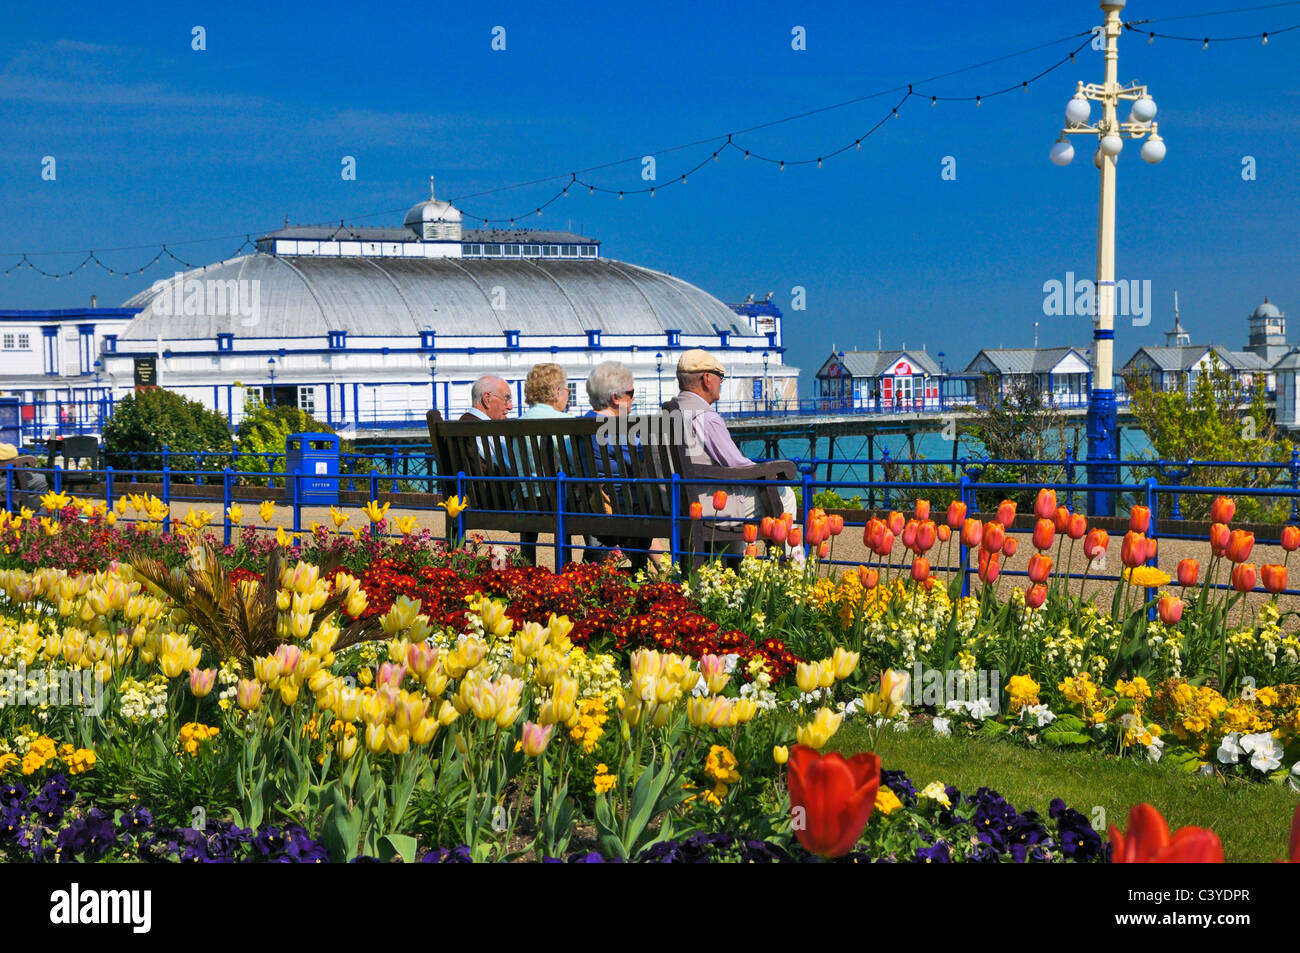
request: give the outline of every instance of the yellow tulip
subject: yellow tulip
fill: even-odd
[[[372,523],[377,523],[384,519],[391,503],[379,504],[378,500],[371,500],[363,507],[363,511]]]
[[[773,761],[779,766],[785,765],[788,760],[789,754],[788,747],[779,745],[773,747]]]
[[[395,524],[399,531],[404,535],[408,535],[416,529],[417,521],[414,515],[403,517],[396,520]]]
[[[227,518],[232,524],[237,525],[241,523],[243,516],[242,507],[238,504],[231,504],[226,511]]]
[[[275,503],[269,499],[263,501],[259,507],[259,514],[264,524],[269,525],[274,515],[275,509]]]
[[[452,496],[436,505],[446,510],[449,519],[454,519],[458,517],[461,512],[468,508],[468,497],[463,498],[458,496]]]
[[[331,505],[330,510],[330,515],[336,529],[341,529],[344,524],[350,520],[350,515],[338,510],[335,506]]]
[[[799,743],[819,750],[825,746],[838,730],[843,719],[843,714],[835,714],[828,708],[823,707],[817,711],[812,722],[798,727],[797,732],[797,739]]]

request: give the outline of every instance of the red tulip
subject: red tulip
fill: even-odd
[[[952,529],[945,523],[943,524],[939,524],[936,528],[936,536],[938,541],[943,542],[948,542],[952,533]]]
[[[748,558],[757,558],[758,554],[758,547],[754,544],[750,544],[745,547],[744,556]]]
[[[1275,594],[1281,592],[1287,588],[1287,568],[1280,564],[1263,564],[1260,569],[1261,580],[1266,591]]]
[[[1001,550],[1003,555],[1009,558],[1014,556],[1018,547],[1018,541],[1016,537],[1008,535],[1003,543]]]
[[[905,522],[905,517],[900,511],[892,511],[888,514],[887,525],[889,529],[896,537],[902,533]]]
[[[978,560],[978,574],[981,581],[991,584],[997,580],[1000,570],[997,553],[981,549]]]
[[[879,546],[873,550],[875,554],[883,557],[891,554],[895,541],[895,536],[890,530],[886,529],[882,535],[880,541]]]
[[[1045,602],[1047,595],[1047,587],[1041,584],[1034,584],[1025,595],[1025,603],[1027,608],[1034,609],[1040,608]]]
[[[1225,555],[1230,537],[1230,531],[1226,524],[1219,522],[1214,522],[1210,528],[1209,539],[1213,556],[1220,557]]]
[[[723,490],[716,490],[713,494],[712,500],[713,510],[718,511],[725,509],[728,497],[727,491]]]
[[[690,518],[693,520],[698,520],[702,519],[703,509],[703,504],[699,501],[693,501],[690,505],[689,510]]]
[[[877,570],[864,567],[859,567],[859,574],[864,588],[869,590],[875,588],[879,580],[879,574]]]
[[[987,552],[996,552],[1001,550],[1006,535],[1004,525],[993,520],[984,524],[981,545]]]
[[[1053,558],[1042,553],[1031,554],[1028,564],[1028,575],[1032,582],[1038,584],[1045,583],[1050,576],[1053,565]]]
[[[1160,598],[1157,605],[1157,611],[1162,622],[1167,625],[1177,625],[1181,619],[1184,607],[1183,601],[1177,597],[1166,595]]]
[[[918,552],[923,554],[933,547],[936,541],[938,529],[933,521],[927,520],[920,524],[917,530],[916,539],[916,548]]]
[[[1210,829],[1189,826],[1180,829],[1171,836],[1166,822],[1159,812],[1149,804],[1143,803],[1132,808],[1128,820],[1127,831],[1122,834],[1112,825],[1109,834],[1112,847],[1112,863],[1224,863],[1221,841]]]
[[[926,499],[918,499],[915,504],[914,511],[914,516],[918,521],[923,522],[930,518],[931,506],[930,501]]]
[[[1123,539],[1121,547],[1121,559],[1125,567],[1133,568],[1144,564],[1148,558],[1147,551],[1147,538],[1137,531],[1129,531]]]
[[[800,527],[794,526],[789,531],[787,539],[788,545],[792,548],[799,548],[802,543],[802,531]]]
[[[1016,502],[1009,500],[1005,500],[1000,503],[997,513],[997,521],[1007,528],[1011,527],[1016,515]]]
[[[1226,524],[1230,523],[1235,513],[1235,501],[1230,498],[1220,496],[1215,499],[1212,504],[1210,513],[1212,522]]]
[[[1037,495],[1034,506],[1034,513],[1040,519],[1052,519],[1056,513],[1057,507],[1056,493],[1053,489],[1041,488]]]
[[[1185,587],[1196,585],[1199,577],[1199,564],[1197,560],[1189,558],[1185,558],[1178,563],[1176,573],[1179,584]]]
[[[784,544],[787,540],[789,534],[790,526],[785,520],[779,519],[772,524],[770,540],[778,545]]]
[[[966,517],[967,505],[963,502],[958,500],[950,503],[947,512],[946,524],[952,529],[958,529],[962,526]]]
[[[1243,530],[1232,530],[1226,549],[1227,558],[1234,563],[1243,563],[1249,558],[1254,542],[1254,534]]]
[[[755,543],[758,537],[759,525],[751,523],[746,523],[743,528],[743,536],[744,540],[747,544],[751,544]]]
[[[983,533],[983,525],[978,519],[970,518],[966,518],[963,522],[960,537],[961,544],[969,548],[980,547]]]
[[[1248,592],[1254,590],[1257,582],[1257,571],[1255,565],[1251,563],[1241,563],[1234,566],[1231,571],[1231,583],[1234,589],[1240,592]]]
[[[907,521],[904,527],[901,538],[905,547],[909,549],[914,549],[916,545],[917,532],[919,528],[919,524],[915,519]]]
[[[1290,853],[1289,862],[1294,863],[1300,863],[1300,804],[1298,804],[1294,814],[1290,830],[1289,845]]]
[[[1282,529],[1280,542],[1281,548],[1288,552],[1293,552],[1300,548],[1300,527],[1293,525],[1288,525]]]
[[[1059,533],[1066,532],[1070,522],[1071,515],[1068,509],[1063,506],[1058,506],[1051,518],[1053,522],[1055,530]]]
[[[823,559],[828,558],[830,547],[830,542],[828,539],[824,539],[818,547],[817,552],[818,558]]]
[[[1109,536],[1106,530],[1099,528],[1093,528],[1086,536],[1083,547],[1085,555],[1091,562],[1103,556],[1108,548]]]
[[[823,755],[805,745],[794,745],[789,754],[787,781],[796,837],[806,850],[824,858],[833,858],[848,853],[860,838],[873,810],[880,781],[880,759],[875,753],[860,753],[847,760],[836,751]]]
[[[911,572],[911,576],[914,581],[921,582],[929,576],[930,567],[927,559],[923,557],[918,557],[912,561]]]
[[[1040,551],[1044,551],[1050,549],[1054,541],[1056,530],[1052,519],[1040,518],[1037,522],[1032,537],[1033,546]]]
[[[1070,514],[1066,530],[1068,537],[1072,540],[1083,539],[1087,532],[1087,519],[1081,514]]]
[[[830,536],[838,536],[843,532],[844,526],[844,520],[843,515],[833,514],[827,516],[827,522],[828,532]]]
[[[1150,510],[1147,506],[1135,505],[1130,509],[1129,530],[1141,534],[1145,534],[1149,531],[1150,525]]]
[[[759,529],[760,536],[766,541],[771,538],[773,528],[775,521],[771,516],[765,516],[760,520]]]

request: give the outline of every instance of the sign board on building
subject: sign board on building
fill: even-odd
[[[151,387],[156,386],[156,357],[136,357],[134,361],[134,384],[136,388]]]

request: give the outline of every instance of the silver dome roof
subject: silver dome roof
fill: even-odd
[[[525,335],[578,335],[597,328],[610,335],[646,335],[678,330],[687,335],[713,334],[727,329],[737,337],[757,337],[744,320],[716,298],[692,284],[664,273],[609,259],[571,261],[548,259],[281,257],[259,252],[184,272],[130,298],[123,307],[142,309],[119,337],[123,340],[203,340],[229,331],[241,338],[313,338],[339,329],[354,337],[416,337],[423,329],[449,336],[482,336],[517,329]],[[154,299],[161,294],[174,301],[176,282],[196,281],[258,281],[259,320],[251,328],[239,313],[183,315],[153,312]],[[504,288],[504,310],[493,308],[494,288]]]

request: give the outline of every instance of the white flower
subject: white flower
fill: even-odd
[[[967,703],[967,711],[975,720],[982,720],[995,714],[995,710],[987,698],[979,698]]]
[[[1224,737],[1216,755],[1220,762],[1226,764],[1237,764],[1243,751],[1238,742],[1241,733],[1233,732]]]
[[[1240,745],[1242,752],[1251,754],[1250,765],[1261,772],[1270,772],[1280,767],[1284,746],[1271,733],[1263,732],[1244,736],[1241,740]]]
[[[1300,760],[1293,765],[1287,780],[1288,785],[1295,791],[1300,791]]]
[[[1163,748],[1165,743],[1159,737],[1153,737],[1152,743],[1146,746],[1146,748],[1149,758],[1154,762],[1158,762],[1161,757]]]
[[[946,718],[935,717],[932,722],[932,726],[935,734],[941,736],[951,736],[950,720]]]
[[[1024,722],[1027,716],[1033,719],[1036,726],[1041,727],[1051,723],[1057,718],[1044,703],[1039,705],[1027,706],[1021,710],[1021,721]]]
[[[951,802],[946,792],[945,785],[939,781],[933,781],[918,793],[918,797],[932,800],[946,807],[951,807]]]

